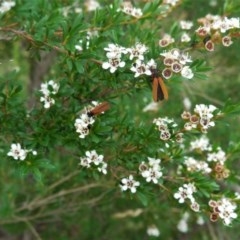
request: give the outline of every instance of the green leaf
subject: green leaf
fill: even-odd
[[[138,199],[139,199],[144,206],[147,206],[148,204],[148,198],[146,197],[147,196],[138,191],[136,194]]]
[[[34,178],[37,182],[42,184],[43,180],[43,177],[41,171],[37,168],[32,168],[31,171],[32,169],[32,173]]]
[[[223,113],[228,115],[233,114],[239,114],[240,112],[240,103],[236,104],[231,104],[229,99],[225,104],[223,108],[222,107],[221,112],[223,112]]]
[[[83,63],[83,61],[75,61],[74,64],[76,68],[79,73],[84,73],[85,69],[85,67]]]

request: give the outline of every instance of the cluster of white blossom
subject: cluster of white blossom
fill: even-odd
[[[181,42],[189,42],[191,41],[191,37],[189,35],[186,31],[191,29],[193,27],[193,23],[194,22],[190,21],[181,20],[180,22],[180,26],[183,31],[184,29],[184,31],[181,36]]]
[[[156,237],[160,236],[160,232],[158,228],[157,229],[156,225],[151,225],[147,228],[147,232],[148,236]]]
[[[151,75],[152,73],[151,69],[155,69],[156,65],[155,61],[152,59],[146,63],[146,64],[139,59],[137,59],[130,69],[131,71],[135,73],[134,77],[139,77],[141,75]]]
[[[189,79],[192,79],[194,75],[190,67],[185,64],[192,62],[191,58],[188,54],[188,53],[183,52],[176,48],[175,48],[169,51],[164,51],[163,53],[159,54],[164,57],[163,62],[165,66],[165,67],[162,72],[162,76],[166,79],[168,79],[172,77],[173,73],[178,74],[180,73],[182,77]]]
[[[204,174],[208,174],[212,172],[212,169],[206,161],[202,160],[198,160],[192,157],[188,157],[186,156],[184,161],[184,165],[185,165],[188,171],[193,172],[201,172]],[[190,150],[191,152],[194,151],[198,153],[208,152],[212,150],[212,146],[210,145],[209,140],[206,136],[201,136],[200,138],[190,142]]]
[[[205,174],[208,174],[212,172],[212,169],[210,168],[208,163],[202,160],[197,160],[192,157],[185,157],[184,164],[187,168],[188,171],[193,172],[201,172]]]
[[[174,128],[176,128],[178,126],[176,122],[172,119],[166,117],[164,118],[157,118],[153,120],[153,122],[157,127],[160,132],[160,139],[166,141],[170,139],[173,136],[174,132]],[[182,133],[179,133],[174,135],[176,141],[178,142],[182,142]]]
[[[9,11],[12,7],[14,7],[16,3],[15,2],[15,1],[8,0],[6,1],[1,2],[0,9],[0,14],[2,14]]]
[[[207,14],[204,18],[199,19],[198,22],[202,24],[205,28],[208,34],[212,31],[210,30],[218,30],[222,33],[224,33],[231,29],[233,29],[240,28],[240,23],[239,18],[234,18],[236,17],[231,18],[225,17],[227,16],[221,17],[223,16]]]
[[[227,46],[229,46],[233,43],[230,34],[228,34],[229,30],[234,29],[239,29],[240,27],[240,23],[239,18],[229,18],[225,16],[224,17],[217,15],[213,15],[209,14],[202,18],[198,19],[198,22],[202,25],[196,30],[196,34],[201,38],[203,38],[203,40],[206,50],[210,51],[214,51],[214,47],[215,43],[222,42],[223,46],[229,47]]]
[[[75,121],[74,125],[76,129],[76,132],[79,133],[79,138],[85,138],[89,133],[90,128],[91,128],[95,121],[95,117],[94,116],[91,112],[99,103],[97,101],[93,101],[92,100],[91,105],[87,106],[83,111],[82,110],[78,118],[75,119]]]
[[[210,151],[212,150],[212,146],[210,145],[209,140],[206,136],[202,135],[204,136],[201,136],[200,138],[190,142],[190,151],[191,151],[195,150],[199,152],[199,151],[201,152],[206,151]]]
[[[125,62],[121,60],[122,54],[126,54],[127,53],[127,49],[123,47],[113,44],[108,44],[108,47],[104,48],[104,49],[107,53],[106,55],[108,59],[108,62],[103,62],[102,66],[104,70],[105,69],[110,69],[110,72],[113,73],[120,67],[121,68],[125,66]]]
[[[106,55],[108,59],[108,62],[103,62],[102,66],[104,70],[105,69],[110,69],[110,72],[113,73],[119,68],[123,68],[126,64],[126,62],[122,59],[122,55],[130,54],[129,55],[129,60],[132,61],[132,66],[130,70],[135,73],[134,77],[138,77],[141,75],[152,75],[151,68],[157,65],[156,64],[152,59],[146,63],[143,62],[144,58],[144,54],[148,51],[148,49],[145,45],[140,43],[136,43],[134,47],[128,48],[113,44],[109,44],[107,48],[103,49],[107,52]]]
[[[43,102],[44,106],[44,108],[49,108],[56,103],[53,97],[52,96],[57,94],[57,93],[59,89],[59,84],[56,83],[52,80],[49,81],[41,84],[41,87],[40,92],[44,95],[40,97],[40,101]]]
[[[137,187],[140,186],[140,182],[139,182],[135,180],[134,179],[132,175],[131,175],[127,178],[125,178],[121,179],[120,185],[119,185],[122,191],[127,191],[128,189],[132,192],[130,193],[136,193]]]
[[[143,14],[141,9],[140,8],[136,8],[132,6],[131,2],[130,2],[126,1],[128,2],[123,2],[122,6],[119,10],[118,8],[118,11],[121,11],[128,15],[130,15],[136,18],[140,18]]]
[[[156,184],[158,183],[159,178],[161,178],[163,174],[161,170],[161,169],[160,165],[161,161],[160,159],[156,159],[148,157],[148,163],[142,162],[139,167],[139,170],[142,176],[143,177],[145,178],[147,182],[152,182]]]
[[[224,165],[224,164],[226,160],[226,153],[220,148],[222,147],[218,147],[216,152],[211,152],[207,154],[207,161],[210,162],[217,162],[223,165]]]
[[[210,218],[211,221],[216,221],[220,218],[222,219],[224,224],[227,225],[231,224],[232,220],[236,218],[237,218],[237,213],[235,212],[237,207],[237,205],[231,201],[232,200],[225,198],[223,198],[217,201],[213,200],[211,200],[209,201],[209,205],[212,209],[212,212]]]
[[[98,171],[104,173],[102,174],[107,174],[107,163],[103,160],[104,156],[102,155],[98,155],[95,149],[91,151],[87,151],[85,152],[85,156],[80,158],[80,163],[78,164],[84,167],[89,168],[93,166],[97,167],[97,169]]]
[[[22,161],[26,159],[28,153],[30,152],[34,155],[37,155],[37,152],[31,149],[25,149],[21,147],[20,143],[15,143],[17,144],[11,144],[11,148],[7,155],[12,157],[16,160],[20,160]]]
[[[226,167],[224,164],[227,159],[226,153],[221,149],[221,147],[214,148],[210,145],[209,140],[206,136],[202,136],[202,137],[198,139],[191,142],[190,143],[190,148],[189,150],[195,154],[194,157],[197,153],[203,160],[199,160],[190,156],[190,157],[185,156],[184,165],[185,165],[187,170],[191,172],[201,172],[204,174],[209,174],[209,173],[217,179],[223,179],[229,177],[230,172]],[[178,169],[181,170],[183,169]]]
[[[74,125],[76,129],[76,132],[79,133],[79,137],[81,138],[85,138],[89,133],[89,130],[91,126],[92,126],[95,121],[94,117],[90,115],[87,113],[83,113],[78,117],[80,118],[75,119],[75,121]]]
[[[194,193],[197,191],[195,186],[194,183],[189,183],[187,184],[183,184],[183,186],[181,187],[179,187],[178,192],[175,193],[174,196],[175,199],[178,199],[179,203],[184,203],[187,199],[190,200],[191,204],[190,206],[193,211],[198,212],[200,208],[199,204],[198,204],[193,196],[193,192]]]
[[[208,129],[209,128],[215,126],[215,122],[213,120],[214,115],[213,112],[217,109],[215,106],[211,105],[208,106],[203,104],[198,104],[200,105],[196,105],[194,110],[195,114],[192,115],[190,112],[184,111],[181,116],[182,118],[183,119],[187,121],[184,126],[185,131],[189,131],[193,129],[199,129],[202,131],[200,132],[206,133]]]

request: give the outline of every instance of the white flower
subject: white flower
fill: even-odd
[[[189,196],[189,192],[188,194],[187,190],[182,187],[181,186],[178,190],[178,192],[174,194],[174,198],[177,199],[178,199],[179,203],[183,203],[185,202],[185,198],[186,200]]]
[[[196,192],[196,188],[194,183],[189,183],[187,184],[183,184],[183,187],[185,187],[189,193],[193,193]]]
[[[185,233],[188,232],[189,228],[188,230],[188,224],[186,220],[182,219],[178,222],[177,227],[177,229],[181,232]]]
[[[89,134],[89,130],[91,126],[92,126],[95,121],[95,120],[92,116],[87,113],[83,113],[78,117],[80,118],[75,119],[75,121],[74,125],[76,129],[76,132],[80,134],[79,136],[80,138],[84,138]]]
[[[183,102],[184,107],[186,110],[190,110],[192,105],[192,104],[189,98],[188,97],[184,97]]]
[[[148,182],[152,182],[151,181],[156,184],[158,183],[158,179],[163,175],[161,171],[160,172],[160,168],[159,164],[158,166],[154,165],[156,166],[150,167],[147,169],[141,172],[141,175],[145,178],[146,178],[147,183]]]
[[[167,130],[165,131],[161,131],[160,134],[160,139],[163,139],[161,140],[166,141],[170,139],[171,137],[171,135],[169,131]]]
[[[59,84],[56,83],[52,80],[49,81],[45,83],[42,83],[41,86],[40,92],[44,93],[42,94],[45,95],[49,96],[51,94],[55,95],[58,92],[59,88]]]
[[[212,162],[218,162],[222,165],[224,165],[224,163],[226,160],[226,153],[219,147],[218,146],[217,151],[218,152],[208,153],[207,157],[207,161]]]
[[[138,59],[137,61],[136,59],[136,61],[130,69],[132,72],[136,72],[135,73],[134,77],[139,77],[139,76],[144,74],[147,75],[151,75],[152,73],[149,66],[145,64]]]
[[[190,216],[189,213],[185,212],[179,222],[177,226],[177,229],[181,232],[185,233],[188,232],[188,224],[187,222]]]
[[[10,0],[6,1],[5,1],[1,3],[0,9],[0,13],[4,13],[10,10],[11,8],[15,6],[15,2]]]
[[[196,189],[193,183],[188,183],[190,184],[184,184],[183,187],[179,187],[178,192],[175,193],[174,196],[175,199],[178,199],[179,203],[184,203],[186,199],[188,199],[193,203],[195,201],[193,195],[194,192],[196,192]]]
[[[152,59],[151,59],[147,62],[147,66],[151,69],[156,69],[157,65],[155,61]]]
[[[47,95],[43,95],[45,96],[40,97],[40,102],[43,102],[44,104],[44,108],[48,109],[49,108],[53,105],[55,104],[55,100],[49,96]]]
[[[159,108],[159,104],[156,102],[152,102],[150,103],[146,106],[144,107],[143,112],[153,111],[156,112]]]
[[[57,93],[59,89],[59,84],[56,83],[52,80],[49,81],[41,84],[41,89],[38,91],[42,92],[43,96],[40,97],[40,101],[44,103],[44,108],[48,109],[49,108],[53,105],[55,104],[55,100],[50,96],[53,95],[57,94]]]
[[[171,50],[167,52],[168,51],[162,51],[164,52],[160,53],[160,55],[166,57],[164,58],[169,58],[173,59],[178,60],[179,56],[180,58],[181,52],[179,49],[175,48]]]
[[[209,139],[205,136],[200,137],[202,138],[197,139],[194,141],[190,142],[190,150],[194,150],[209,151],[212,149],[211,145],[209,143]]]
[[[146,46],[146,45],[139,43],[138,43],[133,47],[128,49],[128,51],[130,54],[130,55],[129,59],[132,60],[134,58],[136,58],[140,60],[144,60],[144,53],[149,49]]]
[[[205,161],[195,160],[195,159],[191,157],[187,157],[184,161],[184,163],[186,166],[188,171],[195,172],[204,172],[202,173],[207,174],[211,172],[212,170],[209,166]]]
[[[194,111],[196,113],[200,116],[200,120],[199,122],[201,126],[201,131],[204,133],[206,133],[208,128],[211,127],[215,126],[215,122],[211,120],[214,116],[213,113],[217,108],[215,106],[211,105],[207,106],[203,104],[199,104],[201,105],[196,105]]]
[[[205,222],[203,217],[202,216],[198,216],[196,223],[199,225],[203,225]]]
[[[140,182],[134,180],[132,175],[131,175],[127,178],[123,178],[121,181],[120,185],[119,185],[122,191],[126,191],[126,190],[130,189],[131,192],[134,193],[136,192],[138,186],[140,186]]]
[[[190,206],[193,211],[198,212],[200,211],[200,205],[195,201],[193,201]]]
[[[228,18],[228,23],[230,28],[240,28],[240,22],[239,18],[230,18],[229,20]]]
[[[180,1],[178,0],[164,0],[163,3],[164,4],[168,4],[174,6]]]
[[[25,159],[27,155],[27,151],[24,149],[22,149],[20,144],[18,143],[16,144],[11,144],[11,149],[8,153],[7,155],[12,157],[16,160],[25,160]]]
[[[81,45],[75,45],[75,49],[80,52],[84,49],[83,48]]]
[[[203,104],[198,104],[200,105],[196,105],[194,111],[194,112],[199,114],[200,117],[205,116],[210,119],[214,116],[213,113],[217,108],[215,106],[211,105],[208,106]]]
[[[90,126],[91,124],[92,126],[95,121],[95,119],[91,116],[90,116],[86,113],[84,113],[80,115],[80,117],[75,120],[75,126],[77,129],[79,125],[83,126],[85,128]]]
[[[109,61],[107,62],[103,62],[102,67],[104,69],[110,69],[110,72],[113,73],[120,67],[121,68],[125,66],[125,62],[123,60],[122,62],[120,58],[109,58]]]
[[[50,92],[48,88],[48,83],[42,83],[41,86],[40,92],[44,93],[43,94],[48,96],[49,94],[50,96]]]
[[[188,64],[186,63],[191,63],[192,61],[191,57],[188,53],[184,53],[184,52],[180,54],[178,58],[179,63],[183,65]]]
[[[127,49],[126,49],[123,47],[116,44],[113,44],[112,43],[108,44],[108,47],[104,48],[105,52],[106,50],[107,52],[106,56],[110,59],[118,58],[122,58],[121,57],[122,54],[126,54],[127,53]]]
[[[140,18],[143,14],[142,10],[139,8],[133,8],[132,10],[132,14],[131,14],[133,17]]]
[[[148,182],[150,182],[151,181],[156,184],[158,183],[158,180],[161,176],[162,178],[163,173],[159,170],[157,170],[153,168],[154,169],[150,169],[150,175],[148,179],[145,180]]]
[[[160,236],[160,232],[158,228],[154,225],[152,225],[148,227],[147,230],[147,234],[150,236],[156,237]]]
[[[88,12],[89,11],[94,11],[99,8],[100,8],[100,5],[98,1],[94,0],[88,0],[85,2],[85,6]]]
[[[82,124],[77,124],[75,121],[76,132],[79,133],[79,138],[85,138],[89,133],[89,128],[87,127],[82,126]]]
[[[188,66],[184,66],[182,70],[181,69],[181,74],[184,78],[191,79],[192,79],[194,75],[190,67]]]
[[[192,21],[188,21],[182,20],[181,19],[180,24],[181,29],[186,30],[188,30],[192,28],[193,26],[193,22]]]
[[[85,154],[88,159],[90,159],[90,161],[96,165],[98,165],[103,162],[103,155],[98,155],[96,151],[97,150],[94,150],[90,151],[86,151],[86,152]]]
[[[229,200],[225,198],[222,198],[221,200],[217,202],[217,208],[219,212],[218,213],[220,218],[224,220],[223,221],[225,225],[228,225],[233,221],[231,220],[237,218],[237,214],[233,211],[235,211],[237,207],[235,203],[233,203]]]
[[[162,39],[159,40],[159,46],[161,47],[165,47],[169,45],[174,42],[175,42],[175,39],[170,36],[169,34],[165,34],[162,38]]]
[[[192,122],[186,122],[184,125],[184,129],[187,131],[189,131],[193,129],[194,128],[196,128],[196,125],[191,123]]]
[[[51,79],[48,83],[49,87],[50,85],[51,90],[51,94],[56,94],[57,93],[59,89],[59,85],[52,80]]]
[[[80,158],[80,163],[78,164],[84,167],[88,168],[96,166],[98,171],[104,173],[102,174],[107,174],[107,163],[103,161],[104,156],[102,155],[97,154],[96,150],[90,150],[92,151],[87,151],[85,152],[85,156]],[[96,170],[96,167],[95,168]]]
[[[107,173],[107,163],[106,163],[102,161],[100,164],[99,168],[98,166],[98,171],[103,173],[105,176]]]
[[[37,151],[32,151],[33,156],[34,155],[37,155]]]
[[[184,33],[183,33],[181,37],[181,42],[190,42],[191,40],[190,36],[188,35],[190,34]]]
[[[232,36],[225,36],[222,38],[222,42],[223,46],[228,47],[233,44],[231,37]]]
[[[122,5],[123,5],[121,9],[118,9],[118,11],[121,11],[127,14],[137,18],[141,17],[143,14],[141,9],[139,8],[137,8],[133,7],[131,3],[129,2],[123,2]]]
[[[149,164],[148,162],[149,166],[150,166],[154,168],[155,169],[159,169],[160,163],[161,163],[161,159],[157,159],[148,157]]]
[[[91,160],[90,159],[86,157],[82,157],[81,159],[80,157],[80,163],[78,164],[84,167],[89,168],[91,163]]]
[[[235,197],[236,199],[240,199],[240,193],[239,192],[235,192]]]
[[[163,118],[158,118],[153,120],[153,124],[154,122],[157,127],[158,125],[159,130],[167,130],[168,126],[169,125],[174,128],[178,126],[176,122],[174,120],[167,117]]]

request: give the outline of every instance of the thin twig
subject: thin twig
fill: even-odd
[[[60,185],[69,180],[73,177],[79,174],[79,170],[75,171],[68,175],[62,178],[58,181],[54,183],[48,187],[47,191],[49,191],[55,188],[59,185]]]
[[[42,240],[42,239],[39,234],[31,223],[27,220],[23,221],[25,222],[31,231],[34,236],[36,240]]]
[[[25,210],[30,210],[34,209],[43,205],[46,205],[51,203],[58,198],[74,193],[89,190],[87,189],[98,187],[103,186],[103,185],[95,183],[93,183],[88,185],[75,188],[67,190],[63,190],[57,193],[47,197],[39,200],[40,199],[34,199],[32,202],[24,204],[25,205],[21,207],[16,210],[16,212],[19,212]]]
[[[39,213],[35,215],[24,217],[22,217],[14,216],[13,219],[6,220],[0,221],[0,223],[1,225],[6,224],[11,224],[19,222],[23,222],[36,220],[39,219],[50,216],[54,216],[55,217],[65,213],[75,212],[82,208],[84,206],[82,205],[87,205],[92,206],[98,203],[103,197],[109,193],[109,191],[106,191],[100,195],[90,200],[79,202],[75,205],[69,208],[60,208],[56,210],[44,212],[45,213],[39,214]]]

